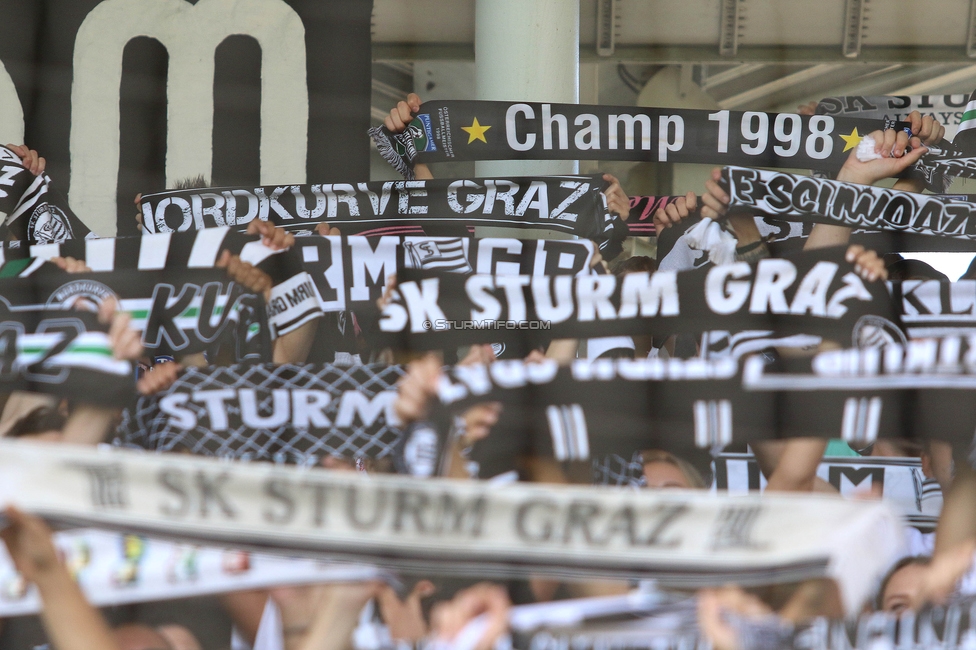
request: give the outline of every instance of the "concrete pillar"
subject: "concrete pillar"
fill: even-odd
[[[579,0],[476,0],[475,25],[475,49],[477,98],[481,100],[524,101],[544,101],[558,103],[579,103]],[[570,174],[578,171],[578,161],[484,161],[476,164],[477,176]]]

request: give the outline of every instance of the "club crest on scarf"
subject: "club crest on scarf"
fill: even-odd
[[[28,221],[28,230],[32,235],[32,239],[39,244],[58,243],[75,237],[68,217],[61,209],[54,205],[45,203],[35,208]]]
[[[432,240],[416,242],[406,241],[404,246],[413,264],[416,268],[464,273],[472,273],[473,269],[465,256],[464,240],[459,238],[443,241]]]
[[[105,284],[91,279],[70,281],[52,292],[46,304],[50,308],[73,309],[82,309],[86,311],[97,311],[103,302],[111,297],[118,300],[119,296]]]

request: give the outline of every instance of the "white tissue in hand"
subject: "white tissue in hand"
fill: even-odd
[[[735,261],[735,254],[737,241],[735,237],[710,218],[703,218],[699,223],[688,229],[684,236],[688,247],[693,250],[702,250],[708,253],[709,261],[717,265],[729,264]]]
[[[856,151],[856,158],[861,162],[867,162],[876,159],[882,158],[882,156],[875,151],[876,143],[872,136],[868,135],[863,137],[857,146]]]

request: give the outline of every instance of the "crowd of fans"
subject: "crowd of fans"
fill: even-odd
[[[0,639],[4,648],[41,646],[46,641],[59,650],[185,650],[232,645],[236,648],[306,650],[412,645],[427,641],[445,647],[493,648],[507,634],[509,609],[515,604],[630,592],[635,586],[627,581],[565,583],[532,575],[507,583],[403,574],[397,589],[381,581],[312,585],[223,594],[220,598],[113,608],[101,613],[89,605],[53,546],[51,530],[37,517],[8,506],[2,538],[19,574],[38,589],[44,605],[39,627],[32,618],[0,620]],[[967,461],[939,442],[918,446],[881,443],[862,453],[921,457],[926,477],[939,483],[946,498],[936,533],[905,530],[905,556],[882,578],[872,608],[897,614],[958,596],[976,549],[976,476]],[[434,395],[446,356],[370,348],[365,340],[334,336],[335,315],[328,315],[274,341],[274,363],[335,362],[337,352],[362,362],[406,362],[408,371],[399,388],[396,413],[404,424],[424,419]],[[696,593],[698,625],[716,648],[748,647],[740,629],[730,624],[730,617],[778,617],[794,623],[839,612],[827,581],[809,581],[775,593],[729,585]],[[5,395],[0,422],[0,436],[40,442],[94,445],[111,441],[120,416],[117,410],[27,393]],[[943,125],[916,112],[908,117],[912,133],[891,130],[872,133],[877,157],[862,163],[853,151],[836,178],[870,186],[899,175],[945,135]],[[815,474],[829,442],[818,438],[752,444],[752,450],[770,491],[836,491]],[[126,317],[107,301],[99,315],[109,326],[116,357],[139,361],[138,392],[150,396],[171,386],[183,368],[236,361],[226,349],[172,360],[146,357]],[[669,338],[629,337],[611,342],[558,340],[528,353],[526,360],[555,359],[564,364],[581,356],[686,357],[703,355],[699,337],[679,332]],[[803,248],[846,247],[848,259],[865,280],[936,276],[917,264],[849,243],[851,229],[819,224],[814,226]],[[632,460],[641,489],[707,490],[711,477],[709,468],[661,449],[647,449]],[[470,447],[507,424],[501,403],[475,405],[464,413],[463,434],[454,438],[440,473],[458,479],[488,479],[469,456]],[[725,219],[729,201],[716,169],[699,194],[689,193],[653,215],[658,235],[692,218]],[[726,221],[737,239],[736,260],[752,262],[771,254],[751,215],[733,214]],[[259,295],[268,296],[273,282],[266,273],[226,252],[217,263],[230,277]],[[580,478],[549,459],[518,458],[519,480],[567,484]],[[594,262],[612,273],[655,272],[662,262],[642,255]],[[275,250],[293,247],[295,235],[257,219],[246,228]],[[404,130],[420,107],[420,97],[411,95],[391,110],[384,123],[393,134]],[[620,182],[608,173],[607,208],[627,220],[631,204]],[[497,354],[489,344],[456,351],[461,363],[493,363]],[[45,160],[27,146],[9,146],[35,175],[44,172]],[[336,471],[377,471],[350,458],[321,458],[321,466]],[[53,260],[65,274],[88,271],[85,263],[67,257]],[[476,617],[480,621],[476,638],[454,645]],[[919,181],[898,179],[895,188],[922,192]],[[434,178],[425,164],[414,168],[418,179]],[[359,332],[375,314],[356,314]],[[689,268],[689,261],[670,259],[668,269]],[[339,236],[339,230],[322,225],[318,234]],[[393,279],[379,306],[396,290]],[[188,186],[206,184],[202,178],[189,181]]]

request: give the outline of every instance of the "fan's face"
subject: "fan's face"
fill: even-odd
[[[653,489],[683,488],[687,489],[691,487],[684,475],[679,468],[670,463],[661,461],[655,461],[644,464],[644,475],[647,482],[647,487]]]
[[[914,564],[909,564],[895,572],[889,580],[886,586],[882,601],[882,609],[887,612],[898,613],[908,610],[916,610],[922,603],[922,585],[926,567]]]

